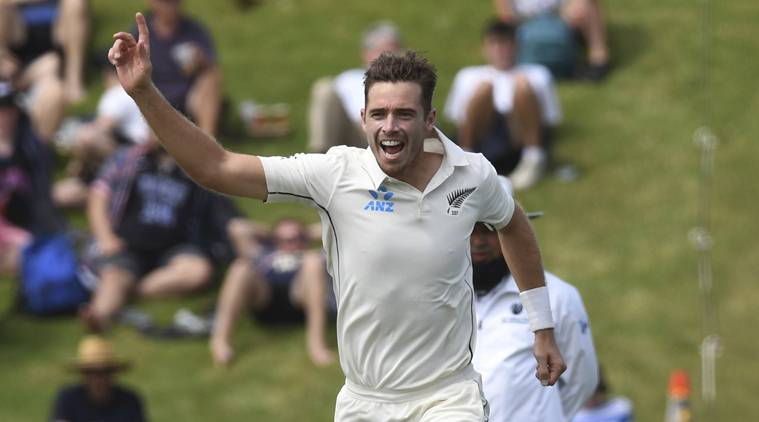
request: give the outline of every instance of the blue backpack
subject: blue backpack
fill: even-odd
[[[21,265],[21,294],[23,302],[28,310],[35,314],[51,314],[72,311],[89,299],[89,291],[81,284],[78,272],[78,265],[75,250],[72,242],[64,233],[36,237],[22,252]]]
[[[546,66],[556,78],[570,77],[574,73],[577,50],[575,38],[573,31],[557,14],[545,14],[531,18],[519,25],[516,33],[517,47],[517,64],[540,64]]]

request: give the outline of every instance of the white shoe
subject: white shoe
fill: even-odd
[[[547,158],[544,153],[541,155],[524,155],[514,170],[510,173],[508,177],[512,183],[514,190],[523,190],[528,189],[535,185],[542,178],[546,171],[547,165]]]

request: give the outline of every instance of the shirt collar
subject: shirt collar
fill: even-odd
[[[513,277],[514,276],[510,274],[506,276],[486,295],[483,297],[495,297],[503,295],[514,294],[519,294],[520,292],[516,283]]]
[[[434,127],[438,137],[439,141],[438,145],[442,145],[444,156],[442,166],[454,167],[470,165],[463,150],[446,136],[443,132],[436,127]],[[380,168],[369,145],[363,152],[363,160],[370,177],[374,189],[379,187],[389,176]],[[435,138],[428,138],[425,142],[425,150],[429,150],[430,146],[426,145],[428,141]]]

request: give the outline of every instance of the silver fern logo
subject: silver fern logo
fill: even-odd
[[[472,187],[472,188],[459,189],[452,192],[448,194],[447,198],[449,205],[447,210],[447,214],[455,216],[459,215],[462,207],[466,199],[474,192],[476,188]]]

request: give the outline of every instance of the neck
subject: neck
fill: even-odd
[[[157,34],[163,38],[171,36],[175,32],[179,25],[179,19],[175,19],[163,17],[155,16],[154,14],[153,25]]]
[[[402,181],[414,187],[421,192],[425,190],[427,186],[440,167],[443,159],[443,155],[436,153],[421,151],[417,159],[414,164],[410,166],[409,171],[397,178]]]
[[[98,389],[88,388],[87,392],[89,398],[92,402],[100,404],[107,403],[111,398],[111,388],[103,389]]]

